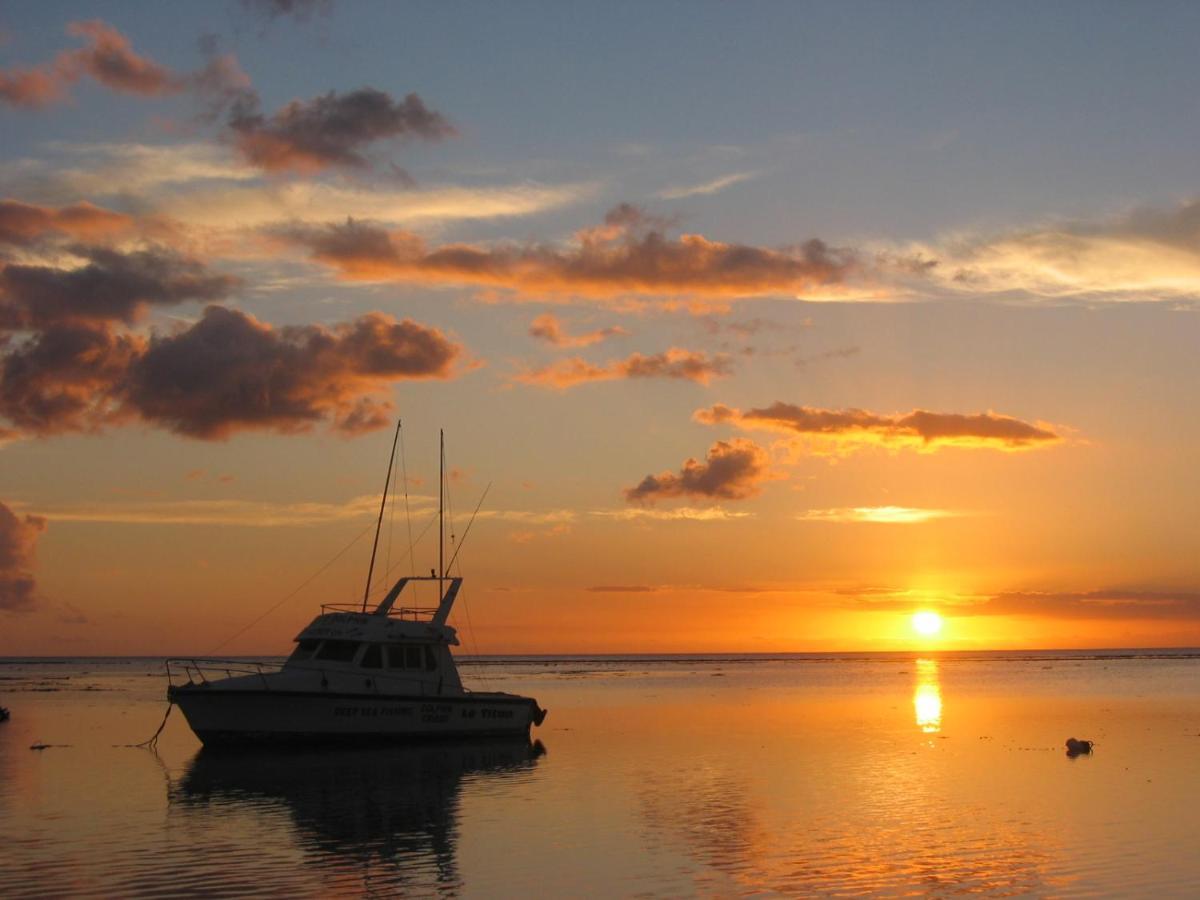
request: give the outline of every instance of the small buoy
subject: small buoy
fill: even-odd
[[[1066,739],[1066,755],[1073,758],[1080,755],[1087,755],[1091,753],[1095,742],[1088,740],[1078,740],[1073,737]]]

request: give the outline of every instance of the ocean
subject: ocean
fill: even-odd
[[[550,713],[531,741],[445,744],[379,749],[219,754],[203,751],[178,711],[169,718],[155,750],[125,746],[149,739],[167,712],[161,659],[0,659],[0,702],[13,716],[0,726],[0,897],[279,896],[865,896],[1200,896],[1200,650],[1086,652],[465,658],[459,665],[468,686],[533,695]],[[1091,755],[1066,756],[1068,737],[1095,741]]]

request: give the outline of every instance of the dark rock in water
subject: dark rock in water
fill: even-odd
[[[1073,758],[1082,755],[1087,755],[1091,754],[1094,742],[1090,740],[1078,740],[1073,737],[1067,739],[1066,744],[1066,756]]]
[[[0,722],[4,722],[9,720],[10,716],[9,709],[0,706]]]

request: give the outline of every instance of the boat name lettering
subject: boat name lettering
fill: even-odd
[[[422,722],[433,723],[444,723],[449,721],[451,713],[451,707],[447,704],[424,704],[421,708],[421,718]]]
[[[354,706],[339,706],[334,708],[333,715],[337,717],[360,717],[364,718],[375,717],[413,716],[413,707],[400,707],[386,706],[382,707]]]
[[[507,709],[493,709],[487,708],[477,709],[464,708],[461,713],[462,718],[472,719],[477,716],[484,719],[509,719],[513,718],[514,714],[513,710]]]

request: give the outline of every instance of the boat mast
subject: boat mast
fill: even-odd
[[[371,585],[382,521],[388,493],[397,443],[399,437],[402,420],[398,419],[385,480],[385,486],[382,496],[373,546],[362,604],[362,613],[366,612],[369,593]]]
[[[439,601],[443,594],[443,580],[445,575],[444,562],[444,522],[445,466],[444,431],[439,428],[440,457],[439,472],[439,552],[438,575],[438,589]]]

